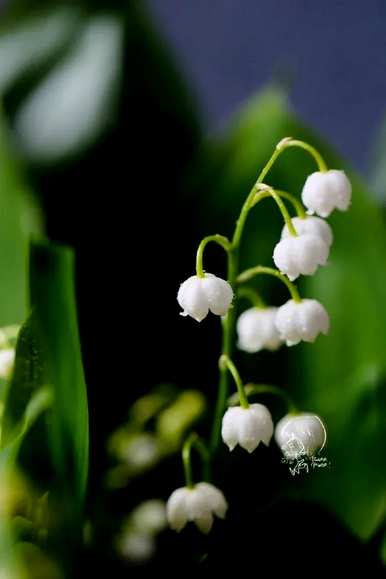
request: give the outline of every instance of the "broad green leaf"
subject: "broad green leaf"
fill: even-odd
[[[336,212],[330,220],[335,237],[328,266],[319,270],[313,278],[302,278],[300,284],[303,295],[318,299],[325,305],[331,316],[331,331],[327,337],[319,337],[315,344],[295,346],[288,351],[290,372],[288,385],[303,409],[319,413],[326,420],[329,434],[328,455],[333,468],[306,481],[302,492],[335,512],[360,538],[367,539],[378,526],[385,512],[386,466],[383,456],[386,439],[384,414],[385,402],[385,381],[386,309],[383,304],[386,284],[386,237],[381,209],[364,184],[331,149],[312,132],[303,127],[289,108],[285,95],[278,89],[270,88],[252,100],[234,120],[227,132],[212,141],[200,160],[207,168],[201,179],[201,187],[205,194],[203,218],[208,214],[217,230],[208,232],[229,234],[242,203],[259,172],[271,155],[275,144],[284,137],[290,136],[306,140],[318,147],[332,168],[343,168],[348,171],[353,185],[353,200],[351,210],[344,214]],[[255,209],[247,225],[242,252],[243,267],[261,263],[272,265],[272,252],[282,226],[280,217],[273,203],[267,200]],[[317,168],[302,150],[289,150],[284,153],[266,179],[267,183],[299,195],[306,176]],[[288,295],[276,291],[277,285],[264,280],[264,297],[281,304]],[[250,372],[249,379],[261,380],[259,357],[249,358]],[[275,363],[272,357],[268,361],[275,372]],[[264,379],[270,376],[267,364]]]
[[[74,259],[72,251],[65,247],[42,242],[32,242],[30,253],[30,280],[31,302],[39,347],[44,365],[45,381],[53,388],[54,400],[49,419],[49,442],[52,448],[54,464],[68,493],[73,495],[80,503],[85,495],[88,469],[88,419],[87,396],[82,364],[76,314],[74,282]]]

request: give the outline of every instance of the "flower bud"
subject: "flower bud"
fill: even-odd
[[[303,455],[311,456],[323,448],[326,442],[326,430],[322,421],[317,415],[305,413],[297,415],[285,415],[278,423],[275,430],[275,440],[286,458],[291,459],[296,459]]]
[[[302,195],[302,200],[308,211],[311,214],[315,213],[324,218],[329,216],[332,211],[336,208],[342,211],[346,211],[350,204],[352,191],[351,184],[343,170],[330,170],[325,172],[315,172],[308,176],[303,188]]]
[[[306,216],[305,218],[295,217],[291,219],[293,225],[298,235],[313,235],[318,237],[326,244],[329,249],[333,241],[332,229],[326,221],[318,217],[312,216]],[[281,239],[289,238],[291,235],[288,229],[287,225],[285,225],[282,230]]]
[[[233,291],[229,283],[213,274],[205,273],[205,277],[192,276],[182,283],[179,289],[177,297],[178,303],[184,310],[180,315],[193,317],[198,322],[202,321],[207,315],[209,310],[213,313],[220,316],[226,315],[233,299]]]
[[[238,406],[232,407],[225,412],[222,423],[222,436],[223,440],[231,452],[238,444],[250,453],[256,449],[261,441],[268,447],[274,429],[271,414],[267,408],[261,404],[255,403],[246,408]]]
[[[246,352],[253,353],[266,349],[274,351],[280,346],[281,342],[280,337],[276,328],[275,323],[277,308],[273,307],[261,308],[253,307],[243,312],[239,317],[237,321],[238,344],[238,348]]]
[[[330,324],[328,314],[324,307],[317,301],[312,299],[304,299],[299,302],[295,302],[294,300],[290,300],[278,309],[275,322],[278,331],[281,338],[289,346],[295,345],[302,340],[308,342],[314,342],[319,333],[328,334]]]
[[[194,485],[193,488],[183,487],[176,490],[172,493],[167,502],[167,518],[171,528],[179,532],[186,525],[188,521],[194,521],[201,532],[208,533],[212,527],[213,521],[213,514],[220,518],[224,519],[228,506],[226,500],[222,492],[212,484],[203,482]]]
[[[319,265],[325,265],[327,261],[329,252],[329,248],[319,236],[308,234],[302,235],[290,236],[281,240],[274,248],[273,259],[275,264],[280,271],[288,276],[291,281],[295,280],[300,275],[313,275]]]

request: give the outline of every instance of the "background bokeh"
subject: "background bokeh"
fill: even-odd
[[[346,0],[311,3],[306,0],[275,0],[267,1],[244,0],[241,4],[235,0],[223,0],[184,2],[177,0],[150,0],[149,5],[165,36],[174,50],[177,59],[191,78],[206,126],[210,129],[224,125],[231,114],[255,91],[273,78],[278,78],[289,87],[292,101],[303,120],[314,127],[360,169],[365,171],[385,107],[386,80],[383,73],[386,44],[384,25],[386,18],[386,4],[381,0],[370,0],[366,2]]]
[[[0,291],[2,324],[18,322],[25,312],[25,234],[44,230],[50,239],[70,245],[75,249],[78,310],[90,412],[90,473],[84,527],[85,544],[68,545],[61,534],[67,576],[107,572],[113,577],[190,569],[216,572],[221,568],[273,573],[291,570],[362,571],[373,577],[382,576],[381,554],[385,539],[385,336],[386,238],[383,203],[386,186],[386,140],[383,126],[386,86],[383,75],[386,13],[384,2],[258,2],[149,0],[148,4],[136,1],[80,0],[64,3],[17,1],[3,4],[0,37],[0,89],[3,111],[0,138],[0,211],[5,225],[0,230],[0,266],[9,274]],[[230,235],[241,204],[276,143],[287,135],[306,139],[320,148],[330,166],[346,169],[354,185],[352,210],[332,217],[335,239],[330,264],[314,278],[301,281],[301,291],[324,302],[332,317],[332,333],[315,344],[251,356],[237,352],[234,356],[246,381],[272,382],[288,389],[302,408],[320,413],[328,424],[330,469],[292,478],[274,445],[253,454],[220,449],[215,466],[215,480],[232,504],[226,523],[218,523],[208,539],[189,529],[177,536],[168,530],[160,534],[155,557],[139,566],[118,555],[116,546],[125,518],[142,500],[164,499],[184,481],[177,449],[187,426],[191,421],[202,435],[208,435],[216,391],[220,328],[214,315],[201,324],[180,317],[175,297],[179,283],[193,273],[196,246],[204,235],[216,232]],[[282,225],[269,202],[250,217],[243,246],[242,265],[271,264],[272,249]],[[297,194],[314,164],[300,152],[291,151],[280,160],[268,181]],[[128,469],[130,438],[146,429],[147,441],[162,441],[163,451],[149,468]],[[155,413],[143,428],[141,411],[133,403],[162,384],[150,401],[173,413]],[[37,485],[43,483],[39,464],[31,465],[33,437],[25,448],[23,465]],[[259,286],[268,302],[281,304],[287,293],[266,279]],[[225,264],[222,252],[212,248],[206,252],[206,269],[224,275]],[[266,398],[276,421],[283,413],[283,407]],[[172,433],[167,430],[176,408],[182,421]],[[185,388],[194,392],[186,399],[178,398]],[[204,414],[200,415],[203,395],[207,401]],[[42,546],[55,555],[50,541]]]

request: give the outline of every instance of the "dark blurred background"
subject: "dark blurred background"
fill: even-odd
[[[330,269],[319,286],[304,286],[330,305],[341,330],[312,351],[309,347],[252,357],[236,355],[244,376],[287,386],[292,381],[295,396],[316,412],[328,408],[333,440],[338,447],[331,479],[328,473],[316,473],[320,489],[306,502],[311,479],[291,480],[276,448],[260,449],[252,462],[238,450],[231,456],[222,448],[217,461],[216,480],[232,503],[229,519],[206,540],[190,529],[180,535],[164,532],[156,558],[147,565],[130,566],[116,555],[113,541],[123,517],[140,501],[155,497],[164,499],[183,482],[180,458],[173,456],[117,492],[106,488],[106,470],[112,465],[105,446],[110,434],[127,420],[130,404],[158,384],[167,382],[205,392],[210,406],[198,429],[207,435],[216,388],[220,331],[214,316],[199,324],[180,317],[175,297],[179,283],[193,273],[196,245],[205,234],[219,232],[229,235],[244,197],[277,141],[288,135],[316,140],[334,167],[342,162],[326,144],[326,139],[365,175],[386,106],[386,4],[380,0],[363,2],[253,1],[181,0],[38,2],[4,2],[0,54],[0,85],[8,145],[29,188],[40,201],[49,238],[75,247],[80,328],[90,406],[91,462],[87,516],[92,528],[90,546],[74,564],[73,576],[99,571],[117,577],[158,571],[183,572],[193,566],[214,573],[225,563],[228,569],[280,572],[340,571],[365,571],[371,578],[383,575],[379,555],[385,528],[377,503],[385,489],[382,476],[373,477],[384,468],[384,405],[385,401],[383,307],[383,277],[369,290],[367,267],[374,270],[384,249],[382,213],[361,181],[354,181],[360,198],[352,216],[336,217],[338,246]],[[268,263],[281,226],[271,207],[252,220],[246,234],[245,266],[255,259]],[[356,440],[347,443],[357,457],[346,469],[344,437],[362,430],[347,420],[347,392],[355,392],[352,415],[356,420],[375,407],[379,414],[370,417],[369,451]],[[313,165],[295,154],[272,173],[272,180],[297,192]],[[362,525],[368,505],[351,519],[328,502],[335,493],[351,499],[375,497],[370,524]],[[363,339],[379,344],[376,358],[368,346],[366,359],[356,352],[362,317],[369,326]],[[224,257],[214,249],[208,253],[207,270],[224,274]],[[287,296],[277,285],[263,282],[263,291],[277,304]],[[228,118],[259,89],[266,89],[232,124]],[[363,305],[350,327],[341,304]],[[361,258],[358,223],[369,240]],[[303,395],[307,385],[314,382],[319,394]],[[344,284],[353,275],[359,275],[352,290]],[[328,376],[332,358],[338,371]],[[323,135],[321,141],[303,123]],[[276,419],[284,411],[272,405]],[[341,472],[346,479],[336,492]],[[294,108],[302,120],[291,114]]]

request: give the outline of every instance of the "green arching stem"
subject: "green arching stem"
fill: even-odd
[[[184,471],[186,486],[189,488],[194,488],[194,483],[192,470],[191,451],[193,447],[197,450],[203,463],[203,475],[202,480],[207,481],[209,478],[209,454],[203,442],[196,433],[192,432],[184,442],[182,450],[182,456]]]
[[[277,396],[283,400],[287,407],[288,413],[293,414],[297,412],[296,406],[292,399],[285,390],[277,386],[265,384],[260,384],[256,385],[252,384],[246,386],[247,397],[252,396],[258,394],[271,394]]]
[[[210,449],[212,454],[215,452],[219,444],[221,436],[221,429],[222,419],[226,405],[226,401],[229,394],[229,374],[226,368],[220,368],[220,375],[218,391],[211,436]],[[232,306],[228,311],[227,315],[222,318],[222,355],[232,356],[232,341],[235,325],[236,311],[236,307]],[[236,283],[236,278],[238,270],[238,260],[239,252],[238,247],[232,247],[228,254],[228,281],[234,290]]]
[[[277,145],[277,149],[281,151],[287,148],[296,147],[301,148],[305,150],[313,157],[317,164],[320,172],[326,172],[328,169],[327,165],[323,158],[317,149],[308,143],[297,139],[288,138],[283,140]]]
[[[262,200],[268,197],[272,197],[275,201],[279,208],[289,232],[293,236],[297,236],[297,233],[294,227],[289,213],[287,209],[280,196],[276,190],[269,186],[264,185],[264,187],[262,190],[255,194],[251,207],[255,206],[258,203]]]
[[[228,369],[232,376],[235,382],[237,389],[239,397],[241,407],[245,409],[249,407],[249,404],[244,390],[244,386],[242,382],[241,378],[236,367],[230,358],[226,355],[222,355],[219,360],[220,369]]]
[[[301,298],[297,289],[295,285],[283,274],[276,269],[258,265],[254,267],[248,269],[241,273],[237,278],[237,283],[243,283],[256,276],[261,274],[274,276],[282,281],[287,287],[290,293],[293,300],[298,303],[301,302]]]
[[[263,182],[266,176],[273,165],[277,159],[285,149],[292,147],[296,147],[301,148],[305,150],[313,157],[316,162],[318,166],[319,171],[324,172],[328,170],[327,166],[323,158],[320,154],[314,147],[303,141],[294,139],[289,137],[282,139],[278,144],[274,152],[269,160],[261,172],[258,178],[258,182]]]
[[[229,240],[224,236],[217,234],[211,235],[204,238],[200,243],[197,251],[196,258],[196,272],[197,276],[201,278],[205,277],[205,273],[203,267],[203,253],[206,246],[209,242],[214,242],[220,245],[227,252],[230,250],[231,244]]]
[[[254,307],[259,308],[264,308],[265,304],[263,300],[260,296],[257,291],[251,288],[247,287],[242,287],[237,290],[237,294],[238,298],[245,298],[251,302]]]
[[[298,217],[302,219],[306,218],[306,213],[303,205],[300,200],[296,198],[296,196],[286,191],[271,188],[269,189],[273,189],[278,196],[289,201],[293,206],[296,211]],[[260,194],[262,198],[269,196],[268,191],[266,195],[263,196],[262,194],[264,190],[262,190],[258,193],[256,193],[255,198],[252,204],[252,208],[260,199]],[[267,187],[269,186],[264,186]]]

